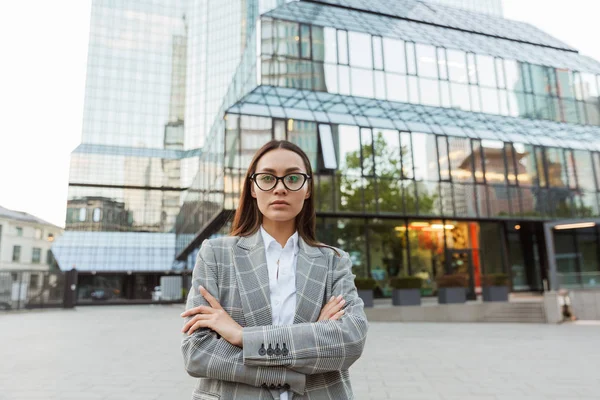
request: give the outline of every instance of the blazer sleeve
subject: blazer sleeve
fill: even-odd
[[[306,375],[281,367],[252,366],[244,364],[242,349],[217,336],[216,332],[206,328],[200,328],[191,335],[184,334],[181,345],[185,367],[189,375],[198,378],[202,377],[241,383],[257,387],[275,385],[289,385],[290,389],[299,394],[304,394]],[[205,240],[198,254],[192,277],[192,285],[187,299],[186,310],[202,305],[209,305],[199,291],[199,285],[204,286],[213,296],[218,297],[218,267],[213,249],[209,241]],[[192,318],[188,316],[186,323]]]
[[[332,295],[337,296],[341,294],[346,301],[345,313],[340,320],[305,323],[282,326],[270,326],[248,327],[244,328],[243,337],[243,359],[246,366],[282,366],[307,375],[332,371],[346,370],[361,356],[364,346],[368,329],[368,324],[364,309],[364,304],[358,295],[354,282],[355,275],[351,272],[351,261],[348,254],[344,252],[342,258],[334,256],[332,287]],[[270,352],[265,353],[263,349],[267,349],[269,345],[276,349],[278,345],[281,350],[284,345],[288,351]]]

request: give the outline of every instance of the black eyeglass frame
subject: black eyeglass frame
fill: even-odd
[[[259,189],[266,192],[273,190],[278,184],[280,180],[281,180],[285,188],[290,191],[295,192],[301,190],[309,179],[311,179],[311,176],[307,174],[299,172],[292,172],[280,177],[277,176],[271,173],[255,173],[251,175],[248,179],[254,182]],[[305,178],[303,184],[299,188],[294,190],[289,188],[286,184],[284,179],[291,175],[300,175]],[[275,183],[271,189],[266,190],[261,188],[256,179],[261,175],[270,175],[276,179]]]

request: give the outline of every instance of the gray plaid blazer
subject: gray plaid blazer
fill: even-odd
[[[192,284],[187,300],[186,309],[208,304],[197,289],[201,284],[217,299],[225,310],[244,328],[242,349],[231,344],[209,329],[199,329],[191,335],[184,334],[181,346],[186,370],[190,375],[199,379],[193,394],[192,400],[237,399],[279,399],[281,389],[290,389],[294,400],[307,399],[326,399],[331,400],[354,399],[348,369],[362,354],[368,329],[362,301],[357,294],[348,254],[338,249],[340,257],[332,249],[312,247],[299,238],[299,251],[296,269],[297,304],[294,325],[273,326],[268,273],[264,243],[259,232],[247,237],[225,237],[203,241],[193,273]],[[341,294],[346,301],[345,313],[340,320],[316,322],[324,305],[331,296]]]

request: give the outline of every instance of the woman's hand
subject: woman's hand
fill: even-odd
[[[243,344],[242,336],[243,332],[242,327],[232,319],[230,315],[224,310],[220,304],[204,287],[200,286],[199,289],[202,296],[206,299],[210,306],[201,306],[190,309],[181,314],[183,318],[194,315],[183,327],[182,332],[190,335],[199,328],[208,328],[213,330],[230,343],[241,348]]]
[[[320,314],[318,321],[331,320],[337,320],[341,318],[344,313],[343,307],[345,303],[345,301],[341,295],[336,297],[332,296],[327,304],[323,308]]]

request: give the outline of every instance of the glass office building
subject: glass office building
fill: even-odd
[[[313,168],[320,240],[341,247],[351,254],[356,275],[380,279],[383,294],[389,294],[388,278],[397,275],[419,275],[431,282],[443,273],[465,272],[471,276],[471,295],[476,291],[483,273],[508,272],[512,291],[541,291],[548,277],[543,222],[558,219],[582,219],[597,216],[600,185],[600,128],[599,85],[600,64],[531,25],[462,10],[416,1],[315,0],[288,3],[262,14],[203,149],[199,170],[178,217],[177,228],[177,258],[192,265],[194,254],[204,238],[227,233],[230,218],[236,208],[245,171],[254,152],[269,139],[286,139],[300,145],[310,156]],[[563,232],[555,236],[559,272],[599,271],[598,229]]]
[[[599,216],[600,180],[600,63],[528,24],[418,0],[182,1],[94,2],[82,144],[73,152],[66,233],[54,250],[62,268],[89,271],[90,287],[98,284],[99,275],[127,287],[151,286],[158,275],[177,269],[191,269],[202,239],[226,234],[237,203],[244,173],[255,151],[272,138],[290,140],[305,149],[313,165],[320,240],[350,252],[356,275],[379,279],[383,295],[389,294],[388,278],[398,275],[422,275],[430,284],[443,273],[464,272],[471,276],[471,295],[476,291],[483,273],[508,272],[512,291],[540,291],[548,277],[543,222],[561,219],[583,219]],[[599,230],[591,228],[555,234],[558,268],[563,272],[599,271]],[[129,288],[128,298],[149,296]]]

